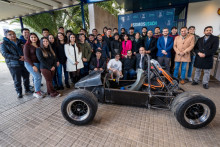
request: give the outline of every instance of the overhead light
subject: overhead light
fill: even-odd
[[[142,9],[142,7],[139,8]]]
[[[172,5],[172,3],[169,3],[169,5]]]

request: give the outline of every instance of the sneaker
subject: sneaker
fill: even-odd
[[[62,95],[60,93],[56,93],[52,95],[50,96],[52,97],[60,97]]]
[[[29,89],[34,89],[34,86],[30,85],[29,84]]]
[[[23,98],[23,97],[22,93],[17,93],[17,98]]]
[[[207,84],[203,84],[203,88],[205,89],[209,89],[209,85]]]
[[[193,81],[191,85],[198,85],[198,82],[194,81]]]
[[[192,78],[188,78],[188,81],[191,82],[192,82]]]
[[[185,80],[182,79],[180,82],[182,85],[185,84]]]
[[[36,92],[32,95],[36,98],[43,98],[42,94],[40,93],[42,92]]]

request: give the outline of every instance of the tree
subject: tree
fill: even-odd
[[[57,31],[60,26],[62,26],[66,29],[70,29],[71,30],[75,33],[79,33],[79,32],[82,27],[82,23],[81,10],[80,6],[74,6],[72,7],[56,11],[39,14],[30,16],[27,16],[23,18],[23,23],[27,26],[33,28],[36,32],[41,33],[42,28],[47,28],[49,29],[51,34],[56,35]],[[109,1],[98,3],[96,4],[106,10],[112,14],[117,17],[119,13],[119,9],[121,9],[121,8],[117,3],[115,0],[111,0],[113,1]],[[85,3],[84,8],[85,22],[87,30],[89,30],[89,18],[88,5],[86,4]],[[19,22],[19,19],[15,19],[17,20],[12,21],[12,23],[17,22]]]

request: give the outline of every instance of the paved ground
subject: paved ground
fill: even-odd
[[[109,147],[114,146],[127,147],[131,146],[154,147],[186,147],[214,147],[220,146],[220,96],[220,83],[215,81],[211,81],[209,90],[204,90],[201,85],[193,87],[189,84],[182,86],[186,90],[192,90],[200,92],[209,97],[214,101],[217,107],[217,113],[215,118],[209,126],[198,130],[191,130],[183,128],[176,120],[172,113],[170,111],[158,110],[152,110],[135,107],[101,104],[100,104],[94,121],[90,125],[84,126],[76,126],[69,123],[63,118],[60,111],[61,103],[64,98],[71,90],[65,90],[63,98],[51,98],[37,99],[30,96],[26,96],[22,99],[17,99],[12,80],[7,68],[4,63],[0,63],[0,136],[0,146],[13,146],[17,147],[21,146],[25,146],[29,147],[34,146],[74,146],[82,147],[85,146],[105,146]],[[44,86],[42,90],[46,90]]]

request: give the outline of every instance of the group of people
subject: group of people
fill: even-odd
[[[93,29],[91,34],[87,35],[86,30],[81,29],[79,34],[75,34],[70,30],[64,31],[64,27],[59,27],[58,32],[55,36],[49,33],[47,28],[42,29],[42,39],[38,38],[37,34],[31,32],[26,28],[22,29],[20,39],[17,38],[15,32],[11,30],[7,30],[1,46],[1,52],[4,57],[10,72],[14,81],[15,88],[19,98],[22,98],[22,92],[21,79],[23,78],[25,93],[29,94],[32,93],[34,97],[41,98],[47,95],[41,89],[42,74],[46,80],[47,94],[53,97],[57,97],[61,96],[59,90],[63,90],[64,86],[62,76],[64,73],[64,80],[66,88],[70,88],[69,80],[74,84],[81,78],[87,75],[92,71],[105,71],[109,72],[112,78],[121,79],[134,79],[136,74],[136,69],[147,70],[146,54],[149,54],[151,58],[156,60],[169,72],[176,78],[178,78],[180,64],[181,66],[181,78],[180,83],[183,84],[187,81],[185,77],[187,65],[189,62],[188,73],[188,81],[193,81],[192,85],[198,84],[202,69],[204,69],[203,84],[204,89],[208,89],[208,84],[213,63],[213,56],[217,51],[219,44],[219,38],[212,35],[213,28],[209,26],[204,29],[204,36],[200,38],[195,33],[195,26],[188,27],[181,27],[179,36],[176,27],[172,27],[170,34],[168,28],[164,28],[160,34],[160,28],[156,27],[154,32],[143,27],[141,33],[135,33],[133,27],[129,27],[129,33],[122,27],[120,35],[117,28],[113,28],[113,34],[111,28],[103,27],[103,34],[99,34],[97,29]],[[29,74],[33,76],[34,91],[31,91],[30,87]],[[194,80],[192,80],[192,73],[193,67],[196,67]]]

